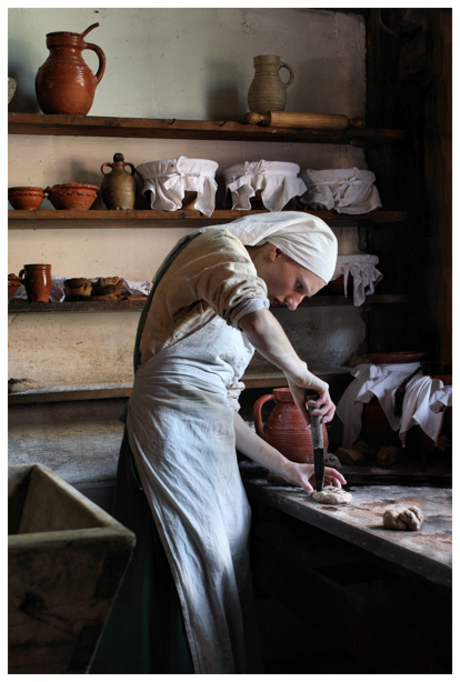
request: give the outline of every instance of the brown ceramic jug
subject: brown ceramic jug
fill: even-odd
[[[24,276],[22,280],[24,285],[30,302],[48,302],[50,296],[52,284],[51,265],[47,264],[26,264],[19,273],[19,277]]]
[[[48,58],[38,70],[35,82],[36,92],[39,105],[44,113],[53,114],[66,114],[87,115],[92,105],[96,88],[104,73],[106,65],[106,58],[101,48],[94,44],[85,42],[84,36],[100,24],[96,23],[88,27],[82,34],[67,32],[54,32],[46,35],[46,44],[50,52]],[[99,66],[95,75],[83,59],[82,50],[93,50],[97,54],[99,61]]]
[[[133,164],[124,161],[124,156],[120,152],[113,155],[113,162],[107,162],[101,165],[101,171],[104,176],[101,185],[101,191],[102,197],[107,208],[113,210],[133,210],[136,198],[136,182],[133,176],[135,169]],[[131,173],[126,169],[131,168]]]
[[[306,424],[295,403],[289,388],[276,388],[271,393],[260,397],[255,403],[253,409],[253,415],[257,434],[282,453],[289,460],[300,463],[312,463],[315,459],[310,426]],[[262,405],[271,400],[275,401],[275,405],[266,422],[262,423]],[[328,436],[326,427],[323,423],[323,440],[325,452],[328,445]]]
[[[286,92],[287,87],[293,82],[294,75],[291,67],[287,64],[282,62],[278,56],[272,55],[262,55],[254,57],[255,74],[249,89],[248,96],[249,111],[264,114],[271,111],[282,111],[285,109],[287,97]],[[290,76],[288,82],[283,82],[280,78],[279,72],[282,68],[286,68],[289,72]]]

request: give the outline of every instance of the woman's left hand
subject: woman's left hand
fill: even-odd
[[[290,468],[289,482],[291,482],[301,486],[309,496],[314,492],[315,479],[314,464],[296,464]],[[341,473],[332,467],[325,467],[324,478],[324,486],[328,485],[340,488],[348,482]]]

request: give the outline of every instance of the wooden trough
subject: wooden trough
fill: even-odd
[[[9,466],[8,498],[9,502],[8,537],[9,563],[8,606],[9,674],[52,673],[84,673],[88,670],[112,603],[131,556],[136,536],[45,466],[35,464],[23,466]]]

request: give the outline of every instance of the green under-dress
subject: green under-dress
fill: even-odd
[[[132,558],[113,606],[90,670],[90,674],[194,673],[189,646],[185,632],[179,600],[168,562],[162,545],[145,495],[136,472],[125,428],[118,466],[114,516],[136,534],[137,541]]]

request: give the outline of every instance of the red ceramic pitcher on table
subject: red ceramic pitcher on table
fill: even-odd
[[[289,460],[300,463],[314,463],[314,451],[310,426],[306,424],[295,403],[289,388],[276,388],[269,394],[260,397],[255,403],[252,411],[257,434],[277,449]],[[276,403],[264,425],[262,419],[262,405],[272,400]],[[323,439],[325,451],[327,450],[328,438],[326,427],[323,423]]]

